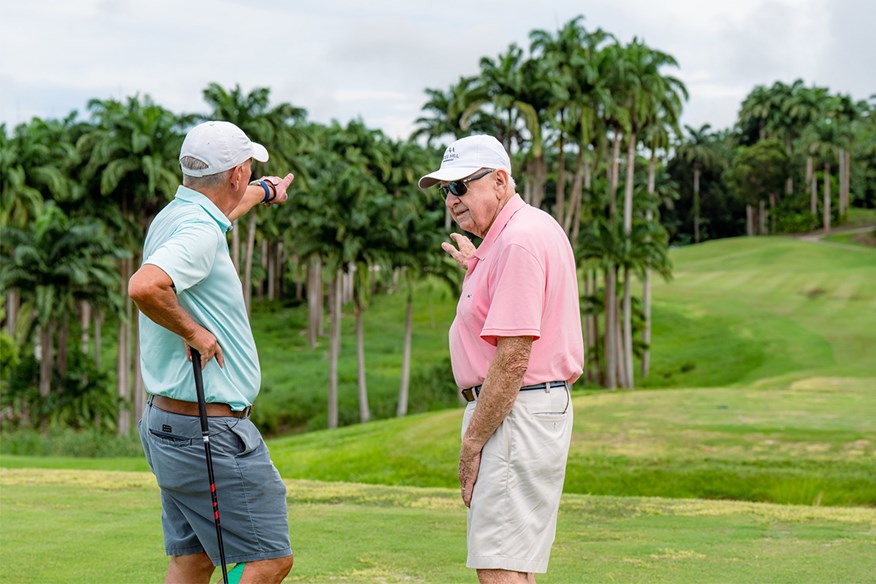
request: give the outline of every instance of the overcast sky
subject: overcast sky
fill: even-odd
[[[695,127],[707,122],[717,129],[733,125],[741,100],[756,85],[798,79],[863,99],[876,92],[876,44],[872,33],[876,18],[876,2],[865,0],[417,0],[310,0],[298,2],[275,0],[4,0],[0,25],[0,122],[12,126],[34,117],[61,117],[75,109],[83,113],[89,98],[123,98],[137,93],[149,95],[159,104],[177,113],[207,112],[200,93],[213,80],[228,88],[238,83],[245,90],[269,86],[273,103],[284,101],[307,109],[310,119],[326,123],[334,119],[344,123],[358,115],[369,125],[396,137],[407,137],[425,99],[425,87],[446,89],[461,76],[476,74],[480,57],[502,54],[513,41],[528,48],[528,33],[536,28],[554,31],[580,13],[588,30],[603,28],[627,43],[635,36],[677,58],[680,67],[676,72],[691,93],[682,121]]]

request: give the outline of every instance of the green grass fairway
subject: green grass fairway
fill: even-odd
[[[644,387],[696,387],[751,386],[785,388],[797,380],[815,377],[876,377],[876,248],[839,246],[784,237],[723,239],[673,251],[675,278],[672,282],[655,284],[653,365],[652,374],[638,384]]]
[[[728,499],[801,504],[876,506],[876,379],[851,380],[816,378],[798,381],[785,390],[738,388],[646,391],[590,392],[574,398],[575,424],[565,489],[570,493],[601,495]],[[311,433],[269,440],[272,457],[284,478],[450,488],[455,487],[461,408]],[[146,470],[144,459],[62,459],[4,456],[0,464],[9,467],[32,467]]]
[[[872,577],[876,510],[787,506],[751,503],[566,495],[563,502],[549,574],[538,579],[543,583],[613,582],[671,583],[805,583],[866,582]],[[148,583],[161,581],[166,564],[162,547],[158,490],[148,473],[3,469],[0,473],[0,502],[3,512],[0,553],[4,582]],[[289,481],[289,515],[296,562],[287,582],[327,583],[332,582],[418,582],[453,583],[473,580],[473,574],[464,568],[465,513],[456,490]]]

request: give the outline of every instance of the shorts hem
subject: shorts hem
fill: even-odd
[[[165,548],[165,552],[167,556],[171,557],[176,556],[183,556],[201,554],[206,553],[204,548],[201,546],[191,546],[193,547],[179,548]]]
[[[467,557],[466,567],[472,569],[491,569],[506,570],[526,573],[543,574],[547,572],[548,560],[536,560],[525,558],[518,558],[499,556],[470,556]]]
[[[232,555],[226,555],[226,564],[233,564],[250,562],[276,559],[293,556],[292,549],[288,547],[283,549],[260,552],[255,553]],[[214,560],[214,565],[218,566],[218,562]]]

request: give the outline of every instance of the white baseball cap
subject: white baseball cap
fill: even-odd
[[[206,169],[191,169],[180,165],[184,174],[193,177],[201,177],[216,174],[231,169],[251,158],[264,163],[270,159],[266,148],[260,144],[252,142],[240,128],[230,122],[220,121],[207,121],[191,129],[185,137],[180,153],[180,161],[184,157],[192,157],[206,164]]]
[[[474,135],[454,141],[445,151],[440,169],[424,176],[418,181],[418,186],[423,189],[430,187],[439,182],[459,180],[468,176],[483,168],[494,169],[503,169],[511,175],[511,166],[509,157],[504,147],[496,138],[486,135]]]

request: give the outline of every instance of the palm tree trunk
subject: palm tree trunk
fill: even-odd
[[[817,176],[813,168],[813,173],[811,177],[810,186],[811,212],[813,216],[817,216],[818,186]]]
[[[767,215],[765,201],[760,199],[758,207],[759,233],[760,235],[764,235],[768,234],[767,227]]]
[[[633,190],[635,163],[636,137],[636,133],[632,132],[629,137],[628,145],[624,203],[624,232],[628,237],[631,232],[633,208]]]
[[[271,286],[274,267],[275,267],[271,256],[272,246],[267,237],[262,237],[261,244],[261,263],[263,272],[266,276],[265,280],[257,287],[256,300],[263,300],[267,295],[271,300],[273,296]]]
[[[851,150],[845,150],[845,165],[844,186],[845,208],[847,209],[851,206],[850,199],[850,187],[851,165]]]
[[[91,304],[87,301],[80,301],[80,310],[79,314],[80,318],[80,351],[83,355],[87,355],[89,353],[90,341],[90,328],[92,315]]]
[[[6,330],[10,337],[15,338],[15,330],[20,302],[20,298],[18,290],[14,289],[10,289],[6,297]]]
[[[693,199],[694,239],[694,243],[700,243],[700,174],[701,172],[699,168],[695,167],[694,172],[694,195]]]
[[[838,150],[838,179],[839,191],[838,204],[840,223],[845,215],[846,208],[845,193],[845,177],[846,171],[845,167],[846,157],[844,148],[840,147]]]
[[[650,364],[651,317],[651,275],[650,262],[648,261],[645,266],[643,288],[643,309],[644,313],[643,334],[643,350],[641,366],[641,375],[643,379],[648,376]],[[656,155],[654,149],[652,149],[648,167],[647,191],[649,195],[653,195],[655,191],[656,163]],[[653,219],[653,213],[650,209],[646,211],[646,220],[650,223]]]
[[[613,139],[612,152],[611,168],[609,189],[610,211],[610,217],[614,217],[617,210],[617,190],[619,182],[619,158],[621,134],[617,130]]]
[[[53,343],[54,331],[53,320],[40,326],[40,353],[39,386],[39,394],[41,398],[48,398],[51,392],[54,359],[53,352]]]
[[[244,279],[243,286],[244,298],[248,316],[251,313],[252,287],[252,266],[255,242],[256,222],[256,213],[251,213],[249,217],[245,255]]]
[[[629,268],[625,266],[624,271],[624,304],[623,308],[624,314],[623,330],[624,350],[624,365],[626,377],[626,383],[625,387],[631,388],[634,384],[633,351],[632,336],[631,291],[631,274]]]
[[[330,294],[330,360],[328,407],[328,429],[338,428],[338,364],[341,347],[340,343],[341,327],[341,302],[343,278],[343,273],[339,269],[333,278]]]
[[[364,347],[363,309],[358,295],[354,293],[355,299],[356,331],[357,345],[357,375],[360,421],[366,424],[370,419],[370,411],[368,401]]]
[[[617,342],[615,338],[617,332],[617,328],[615,318],[616,274],[614,266],[609,266],[605,272],[605,296],[604,300],[605,314],[604,355],[605,357],[605,386],[609,389],[615,389],[617,385]]]
[[[600,356],[600,352],[597,347],[599,339],[599,321],[598,316],[595,312],[590,316],[591,328],[591,338],[590,345],[595,351],[594,365],[593,369],[595,377],[593,381],[599,384],[603,383],[605,379],[601,372],[602,372],[605,359],[604,355]],[[596,294],[598,283],[598,276],[596,270],[589,274],[591,282],[591,291]]]
[[[591,322],[589,316],[585,316],[583,320],[583,345],[585,361],[583,374],[585,383],[592,383],[591,366],[591,347],[593,346],[591,342]],[[583,297],[588,299],[591,294],[589,271],[585,271],[583,281]]]
[[[555,208],[556,220],[560,225],[564,225],[565,205],[565,166],[564,143],[564,134],[561,129],[559,136],[558,147],[557,178],[555,196]]]
[[[240,240],[239,221],[235,220],[231,231],[232,235],[231,254],[232,261],[239,275],[240,272],[240,263],[239,259],[240,245]]]
[[[68,366],[68,353],[69,331],[69,314],[65,311],[61,320],[61,325],[58,336],[58,344],[57,359],[58,371],[61,376],[66,375]]]
[[[578,239],[580,231],[583,193],[579,192],[574,211],[574,216],[572,222],[572,228],[571,239],[573,246]],[[584,162],[584,188],[589,192],[592,186],[591,162],[588,154],[586,154]]]
[[[321,275],[321,261],[318,256],[314,256],[309,263],[308,269],[307,286],[308,310],[308,343],[311,350],[316,348],[322,309],[321,302],[323,293]]]
[[[117,379],[117,393],[120,399],[117,426],[117,432],[119,436],[127,436],[130,432],[130,383],[129,379],[130,365],[130,330],[129,325],[132,313],[130,300],[127,293],[127,285],[132,269],[132,261],[130,258],[122,261],[122,269],[121,296],[125,305],[125,314],[120,317],[118,327]]]
[[[405,330],[404,336],[403,359],[398,403],[397,410],[397,416],[406,416],[408,409],[410,371],[412,336],[412,319],[413,295],[409,290],[406,305]]]
[[[755,235],[754,224],[754,210],[751,204],[746,204],[746,226],[747,236],[751,237]]]
[[[96,311],[94,322],[94,360],[96,368],[99,370],[101,369],[101,361],[102,326],[105,316],[103,311]]]
[[[830,164],[824,164],[823,189],[823,231],[824,235],[829,235],[831,230],[831,198],[830,175]]]
[[[142,418],[146,399],[144,382],[140,365],[139,317],[139,311],[135,309],[132,323],[133,325],[133,336],[134,356],[132,366],[134,380],[133,387],[133,405],[134,415],[133,419],[138,421]]]
[[[576,209],[579,208],[582,195],[582,187],[584,163],[583,156],[583,149],[579,148],[576,158],[576,162],[568,207],[568,210],[564,211],[562,226],[568,237],[571,232],[573,218],[576,216]]]
[[[790,197],[793,193],[793,177],[789,169],[789,173],[786,179],[785,188],[785,195]],[[785,140],[786,154],[789,160],[791,160],[793,156],[792,143],[791,136],[786,134]]]
[[[812,156],[807,156],[806,159],[805,173],[804,188],[804,195],[805,193],[805,189],[809,187],[812,183],[813,173],[813,161]],[[811,212],[814,216],[817,214],[816,202],[816,197],[811,197]]]
[[[617,372],[617,384],[622,388],[628,388],[629,384],[626,375],[625,355],[622,325],[621,321],[619,317],[620,309],[619,302],[615,302],[615,308],[614,306],[616,329],[615,334],[616,350],[617,358],[616,362]]]

